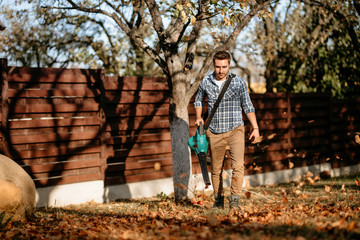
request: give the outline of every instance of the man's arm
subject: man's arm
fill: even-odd
[[[203,110],[202,106],[198,106],[200,107],[195,107],[196,112],[196,116],[195,125],[198,126],[200,125],[201,122],[204,126],[204,121],[202,117],[202,110]]]
[[[249,139],[250,141],[253,137],[253,140],[251,141],[253,144],[257,143],[261,141],[260,136],[259,129],[256,117],[255,112],[250,112],[246,114],[246,115],[249,120],[251,124],[253,129],[252,130]]]

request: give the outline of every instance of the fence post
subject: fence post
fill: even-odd
[[[10,157],[10,156],[6,142],[6,137],[8,113],[8,107],[9,103],[8,94],[8,72],[7,59],[0,59],[0,65],[1,95],[1,125],[0,138],[1,136],[0,149],[1,153]]]

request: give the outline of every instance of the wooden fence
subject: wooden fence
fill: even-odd
[[[18,162],[31,176],[39,187],[104,179],[105,185],[111,185],[172,177],[172,161],[168,114],[169,103],[167,82],[163,78],[105,76],[102,70],[8,67],[6,61],[2,58],[0,62],[1,82],[1,152]],[[348,102],[333,100],[328,94],[251,94],[264,142],[254,145],[246,142],[246,174],[252,174],[328,162],[337,167],[351,165],[359,162],[360,148],[354,141],[355,134],[360,128],[360,100]],[[201,173],[197,158],[193,155],[193,173]],[[190,103],[189,110],[191,122],[194,118],[194,107]],[[159,164],[160,169],[154,169],[154,164]],[[192,125],[189,132],[194,133],[195,129]],[[228,160],[225,168],[229,167]],[[247,130],[251,129],[246,125]]]

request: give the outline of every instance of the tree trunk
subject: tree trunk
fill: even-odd
[[[175,201],[180,201],[188,198],[190,199],[194,197],[194,183],[192,175],[191,152],[188,146],[189,132],[189,122],[188,107],[189,101],[186,96],[186,85],[185,81],[180,81],[177,78],[177,81],[173,81],[173,96],[170,101],[169,114],[171,137],[173,168],[173,177],[174,187]]]

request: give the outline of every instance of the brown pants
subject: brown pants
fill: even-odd
[[[235,129],[231,131],[224,133],[219,134],[215,134],[208,130],[206,132],[210,146],[211,156],[212,175],[211,177],[214,190],[214,194],[223,194],[223,179],[222,174],[224,158],[226,150],[226,146],[230,147],[231,166],[232,170],[231,189],[231,194],[240,196],[242,189],[244,174],[244,161],[245,139],[245,129],[242,124]]]

